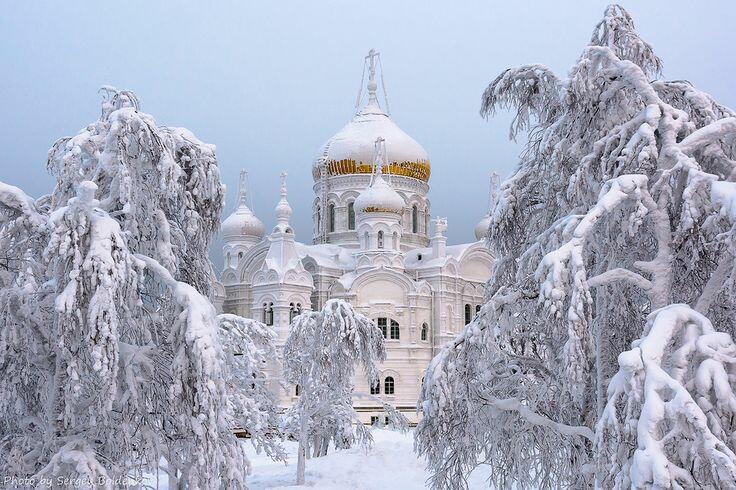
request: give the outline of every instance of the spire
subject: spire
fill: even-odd
[[[289,227],[289,220],[292,214],[292,209],[289,204],[287,198],[287,191],[286,180],[287,174],[285,171],[280,174],[280,199],[275,209],[277,220],[276,230],[281,231],[286,231]]]
[[[361,112],[360,107],[362,98],[363,82],[365,79],[365,74],[366,66],[368,69],[368,81],[366,86],[368,93],[368,101],[365,107],[372,107],[374,111],[378,111],[382,113],[377,95],[378,84],[376,74],[377,70],[380,64],[380,78],[386,109],[386,116],[390,113],[385,85],[383,77],[383,70],[381,62],[380,53],[374,49],[371,49],[364,59],[363,75],[355,106],[355,114]]]
[[[495,171],[490,174],[489,196],[488,211],[489,216],[492,212],[498,199],[498,194],[500,186],[500,177]]]
[[[371,49],[368,54],[365,58],[368,63],[369,73],[369,77],[367,87],[369,98],[368,104],[372,104],[379,105],[377,97],[377,85],[375,76],[376,74],[376,60],[381,54],[374,49]]]
[[[384,163],[385,143],[385,138],[378,136],[374,143],[373,171],[374,176],[373,176],[371,184],[372,185],[378,180],[383,180],[382,175],[382,168]]]
[[[247,187],[247,171],[242,168],[240,172],[239,183],[238,206],[248,206],[247,197],[248,192]]]

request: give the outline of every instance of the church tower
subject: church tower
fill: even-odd
[[[424,148],[395,124],[389,117],[380,54],[372,49],[364,59],[364,78],[367,69],[368,80],[364,90],[362,80],[354,118],[323,145],[313,165],[314,191],[316,195],[313,205],[313,244],[328,243],[358,249],[360,241],[357,230],[355,201],[361,191],[371,184],[373,177],[373,157],[375,141],[379,137],[383,139],[384,163],[383,174],[391,174],[391,185],[405,202],[400,214],[403,239],[401,246],[403,251],[428,245],[430,205],[427,195],[429,190],[430,164],[428,155]],[[378,95],[378,70],[383,91],[385,110],[380,105]],[[361,108],[363,93],[367,91],[367,100]]]

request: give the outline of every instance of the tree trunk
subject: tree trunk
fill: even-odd
[[[296,485],[305,485],[305,476],[306,450],[307,452],[306,443],[306,438],[304,434],[300,434],[299,443],[297,465],[297,476]]]

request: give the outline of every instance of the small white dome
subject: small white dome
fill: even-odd
[[[221,225],[221,233],[225,241],[232,241],[247,238],[255,238],[262,239],[265,232],[265,226],[261,220],[252,212],[246,204],[241,202],[237,209],[224,220]]]
[[[402,214],[405,206],[405,202],[401,195],[396,192],[391,185],[384,180],[380,172],[376,174],[372,185],[361,192],[354,202],[354,209],[359,213],[385,212]]]
[[[477,240],[482,240],[486,238],[488,234],[488,230],[491,222],[491,215],[487,215],[481,219],[476,226],[474,232],[475,232],[475,236]]]

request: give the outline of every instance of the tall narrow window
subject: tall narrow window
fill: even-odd
[[[395,320],[391,320],[390,325],[390,339],[395,340],[399,340],[400,338],[400,329],[399,324]]]
[[[383,317],[377,319],[377,325],[381,330],[384,338],[387,338],[387,318]]]
[[[264,303],[263,308],[263,313],[264,323],[269,326],[273,325],[274,321],[273,302],[269,303]]]
[[[354,203],[349,201],[348,206],[348,229],[350,230],[354,230],[355,228],[355,218]]]
[[[477,314],[479,313],[481,309],[481,305],[476,305],[475,309],[475,313]]]
[[[364,244],[363,248],[366,249],[370,249],[370,240],[368,232],[365,232],[364,235]]]
[[[389,395],[391,395],[395,393],[395,387],[394,378],[390,376],[389,376],[385,378],[384,383],[384,394]]]
[[[299,303],[293,304],[295,303],[290,303],[290,311],[289,316],[290,324],[294,319],[295,317],[301,314],[301,304]]]
[[[383,231],[379,231],[378,234],[378,243],[377,248],[382,249],[384,248],[384,235]]]
[[[377,381],[375,384],[370,387],[370,394],[374,395],[379,394],[380,394],[380,381]]]
[[[472,320],[472,315],[471,308],[470,304],[465,304],[464,312],[465,316],[465,325],[469,324]]]
[[[428,327],[427,323],[423,323],[422,327],[421,328],[421,332],[420,337],[422,341],[426,341],[428,336]]]
[[[335,208],[334,204],[330,203],[328,207],[328,231],[330,232],[334,232],[335,230]]]
[[[397,250],[399,249],[398,240],[398,234],[395,232],[394,231],[392,238],[392,249]]]
[[[418,216],[418,207],[415,205],[413,205],[412,210],[412,232],[414,233],[418,233],[419,224],[418,221],[419,217]]]
[[[311,307],[312,311],[318,311],[319,309],[319,304],[317,292],[315,290],[310,296]]]
[[[317,205],[316,212],[316,235],[320,235],[322,232],[322,224],[321,207]]]

